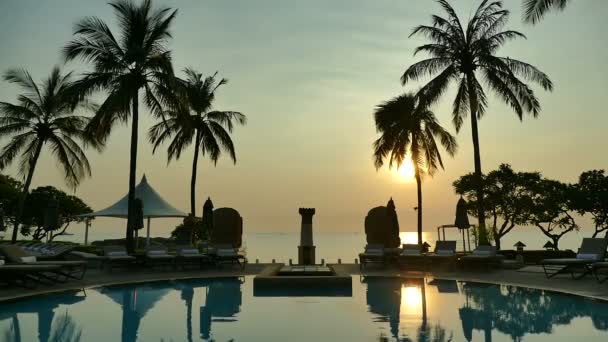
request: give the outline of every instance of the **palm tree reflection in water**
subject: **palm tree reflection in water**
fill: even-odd
[[[377,321],[382,322],[389,322],[391,334],[394,340],[406,342],[409,341],[430,341],[439,342],[452,340],[452,334],[447,334],[444,328],[437,324],[428,324],[427,308],[426,301],[426,283],[424,278],[407,279],[399,278],[364,278],[363,282],[367,283],[367,290],[366,294],[369,311],[377,315]],[[414,310],[413,314],[418,314],[417,311],[420,310],[421,323],[418,329],[416,339],[412,339],[406,336],[400,337],[399,333],[402,310],[404,314]],[[380,334],[379,341],[389,341],[388,337]]]
[[[231,322],[236,321],[235,315],[240,312],[240,308],[242,304],[242,292],[241,287],[243,280],[239,278],[228,278],[221,281],[212,282],[207,288],[206,302],[205,306],[201,306],[200,311],[200,334],[202,339],[209,340],[211,336],[211,328],[212,322]]]
[[[76,324],[71,315],[69,315],[67,309],[65,314],[59,316],[53,321],[48,338],[39,335],[39,341],[66,342],[77,342],[81,341],[82,333],[82,329]],[[6,329],[2,335],[2,341],[11,342],[22,342],[21,330],[16,312],[13,316],[11,324],[8,329]]]
[[[491,331],[494,330],[509,335],[513,341],[523,341],[526,334],[551,334],[555,325],[569,325],[574,318],[590,317],[594,327],[598,330],[608,331],[608,313],[605,308],[605,303],[595,301],[574,296],[558,294],[550,294],[544,291],[503,285],[504,286],[463,283],[462,291],[466,298],[465,306],[459,309],[459,313],[463,329],[463,333],[467,341],[472,341],[473,330],[482,330],[486,341],[492,341]]]

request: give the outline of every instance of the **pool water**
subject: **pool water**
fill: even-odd
[[[608,341],[608,303],[577,297],[523,288],[427,279],[365,278],[353,277],[352,297],[321,297],[307,296],[295,297],[275,296],[254,297],[252,277],[178,281],[98,288],[79,292],[39,297],[17,302],[0,304],[0,341],[105,341],[316,341],[569,341]]]

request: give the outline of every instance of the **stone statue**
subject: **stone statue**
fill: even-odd
[[[395,248],[400,246],[399,227],[398,220],[393,200],[391,198],[387,204],[387,206],[381,206],[371,209],[365,219],[365,231],[367,238],[367,244],[381,244],[385,246],[385,248]]]
[[[240,248],[242,244],[243,221],[238,211],[232,208],[218,208],[213,211],[213,229],[211,235],[211,244],[230,244],[236,248]]]

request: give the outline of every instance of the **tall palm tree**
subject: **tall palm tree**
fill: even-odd
[[[435,139],[439,139],[440,143],[446,150],[450,156],[454,155],[457,149],[456,139],[440,125],[434,114],[427,106],[428,102],[417,98],[412,94],[403,94],[388,101],[378,106],[374,114],[377,132],[381,135],[374,143],[374,162],[377,170],[382,167],[385,159],[389,159],[389,168],[395,164],[398,168],[409,154],[413,162],[417,187],[418,215],[418,243],[422,245],[422,192],[421,181],[424,173],[432,176],[439,167],[443,168],[443,163],[439,148]]]
[[[195,217],[196,205],[196,191],[197,167],[200,152],[204,156],[208,156],[216,164],[224,150],[236,164],[236,156],[234,144],[230,136],[235,123],[242,125],[246,124],[246,116],[239,112],[213,110],[213,102],[215,98],[215,91],[222,85],[227,83],[227,79],[216,80],[217,73],[204,79],[201,73],[187,67],[184,71],[186,75],[185,79],[176,78],[173,93],[169,88],[162,92],[165,100],[168,104],[163,120],[152,127],[149,132],[149,138],[154,147],[154,152],[165,140],[173,138],[167,149],[169,163],[173,159],[179,159],[182,153],[190,144],[194,143],[194,154],[192,168],[190,188],[191,206],[191,214]]]
[[[36,84],[28,71],[21,69],[13,69],[6,72],[3,76],[4,80],[20,86],[24,92],[19,96],[16,104],[5,102],[0,102],[0,137],[12,136],[10,140],[0,151],[0,170],[9,166],[20,155],[19,173],[26,179],[19,199],[12,237],[13,244],[16,240],[20,218],[23,213],[24,204],[37,164],[40,155],[45,144],[49,147],[51,153],[65,173],[66,184],[74,189],[78,186],[83,177],[91,175],[90,165],[84,152],[76,140],[84,144],[88,143],[97,148],[102,145],[88,139],[85,133],[85,127],[90,122],[90,118],[74,114],[78,106],[83,109],[94,110],[94,106],[86,102],[77,105],[69,90],[74,83],[72,73],[62,74],[60,68],[55,67],[48,78],[40,85]]]
[[[524,21],[528,23],[536,24],[543,18],[546,13],[552,10],[563,10],[566,6],[571,0],[524,0],[523,4],[524,16]]]
[[[446,0],[438,0],[448,17],[432,16],[432,26],[422,25],[415,28],[410,36],[423,35],[431,42],[418,47],[414,54],[425,51],[431,57],[410,65],[401,78],[402,84],[419,80],[427,75],[435,77],[418,91],[431,104],[438,101],[452,82],[458,83],[458,88],[453,105],[453,124],[458,132],[466,116],[470,115],[474,153],[475,175],[477,179],[477,209],[481,243],[488,244],[485,226],[481,163],[478,132],[478,121],[485,113],[487,105],[487,98],[485,90],[479,80],[483,81],[486,87],[492,89],[498,98],[510,106],[522,121],[524,113],[531,113],[535,118],[539,114],[541,106],[533,91],[522,79],[539,84],[544,90],[552,90],[553,86],[548,76],[530,64],[510,58],[495,56],[497,50],[507,41],[517,38],[526,38],[520,32],[509,30],[502,30],[508,19],[509,11],[502,8],[502,1],[483,1],[464,28],[452,7]]]
[[[128,216],[126,236],[127,248],[131,251],[134,247],[134,209],[137,156],[139,109],[139,92],[143,89],[145,102],[154,114],[160,115],[161,105],[154,92],[157,88],[171,81],[166,77],[172,75],[171,55],[165,44],[171,37],[169,29],[178,11],[168,8],[153,8],[150,0],[144,0],[138,6],[129,0],[116,0],[110,3],[118,20],[119,36],[114,35],[105,22],[96,17],[87,17],[79,21],[75,26],[73,40],[64,47],[64,53],[66,60],[80,59],[91,63],[94,70],[86,73],[76,85],[75,90],[78,94],[85,95],[104,89],[108,94],[89,126],[91,133],[103,140],[107,139],[115,123],[128,121],[131,115],[130,165],[129,170]]]

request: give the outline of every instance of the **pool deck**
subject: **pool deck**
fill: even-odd
[[[593,276],[589,276],[580,280],[573,280],[567,275],[561,275],[551,279],[546,279],[540,268],[536,266],[529,266],[519,270],[499,270],[479,272],[431,272],[427,273],[417,272],[410,272],[393,268],[375,268],[371,267],[361,272],[358,264],[331,264],[336,270],[343,274],[351,274],[354,278],[361,277],[401,277],[405,278],[418,277],[424,277],[486,283],[512,285],[539,289],[583,296],[608,301],[608,282],[599,285]],[[0,301],[14,300],[26,297],[71,290],[80,290],[102,286],[170,280],[201,278],[228,277],[251,275],[256,275],[263,272],[268,266],[277,267],[270,264],[248,264],[242,271],[239,267],[209,270],[188,270],[184,271],[140,269],[136,270],[116,270],[110,273],[102,270],[89,270],[83,280],[73,281],[49,287],[40,287],[32,290],[28,289],[12,288],[0,289]]]

